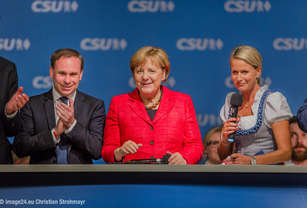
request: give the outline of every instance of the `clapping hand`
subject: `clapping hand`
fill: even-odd
[[[23,107],[29,100],[29,97],[24,93],[23,92],[23,88],[21,85],[16,92],[9,101],[6,105],[6,109],[5,110],[7,115],[9,115],[13,114]]]
[[[63,103],[62,102],[57,104],[56,109],[57,116],[59,117],[59,121],[60,120],[63,122],[65,129],[69,129],[74,122],[75,121],[74,114],[74,107],[72,99],[70,97],[69,101],[69,105],[67,105]]]

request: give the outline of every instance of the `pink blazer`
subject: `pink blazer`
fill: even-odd
[[[190,96],[182,93],[172,91],[163,86],[163,95],[159,107],[152,122],[142,102],[137,89],[130,93],[117,96],[112,98],[109,110],[106,119],[106,124],[104,132],[104,139],[102,151],[102,157],[106,163],[114,162],[114,150],[122,145],[126,140],[131,140],[138,144],[142,144],[137,153],[126,155],[124,161],[139,159],[162,158],[168,151],[172,153],[178,152],[184,157],[188,164],[195,164],[200,160],[203,149],[200,132],[197,122],[195,110]]]

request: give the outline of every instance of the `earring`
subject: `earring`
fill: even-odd
[[[256,77],[256,80],[258,84],[259,84],[261,80],[260,77]]]

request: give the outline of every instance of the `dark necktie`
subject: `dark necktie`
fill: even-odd
[[[67,105],[69,105],[69,99],[66,97],[60,97],[60,99],[59,97],[60,101]]]
[[[67,140],[68,140],[66,135],[65,134],[61,134],[60,136],[61,140],[60,141],[57,145],[57,163],[60,164],[68,164],[67,156],[68,144]],[[62,97],[61,96],[60,101],[68,105],[69,102],[67,97]]]

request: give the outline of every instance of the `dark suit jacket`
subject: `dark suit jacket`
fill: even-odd
[[[21,111],[22,127],[22,131],[16,137],[14,141],[14,150],[18,156],[25,156],[30,155],[31,157],[30,164],[52,164],[57,163],[56,148],[53,138],[50,131],[56,126],[55,119],[54,105],[53,101],[52,90],[48,92],[40,95],[31,97],[29,102],[24,107]],[[99,159],[102,146],[103,131],[105,122],[105,110],[103,101],[97,99],[78,91],[77,92],[74,105],[75,118],[77,122],[72,131],[67,134],[68,138],[68,163],[73,164],[85,164],[92,163],[92,159]]]
[[[297,113],[298,124],[300,128],[301,129],[305,132],[307,132],[307,99],[305,99],[303,106],[300,107]]]
[[[6,104],[16,91],[18,87],[18,79],[15,64],[1,57],[0,58],[0,164],[5,164],[12,163],[11,150],[11,145],[8,140],[7,137],[13,136],[17,133],[18,129],[17,120],[18,115],[11,119],[7,119],[4,113],[5,107]]]

